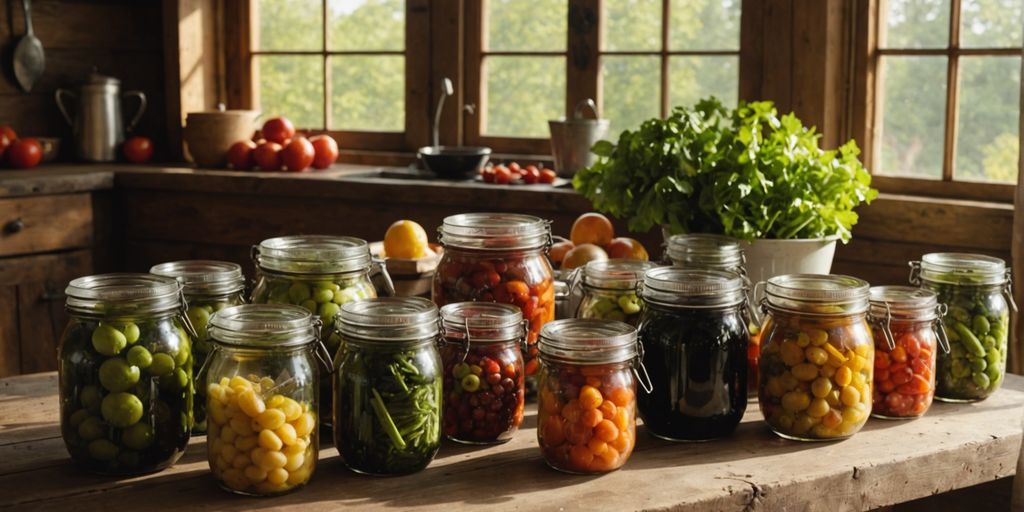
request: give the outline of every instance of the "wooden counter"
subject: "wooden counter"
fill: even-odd
[[[176,466],[157,474],[133,478],[108,478],[84,474],[71,464],[59,435],[55,373],[0,379],[0,507],[21,510],[247,510],[252,509],[303,510],[365,510],[386,508],[447,511],[472,507],[490,510],[804,510],[864,510],[895,504],[1014,475],[1021,443],[1021,420],[1024,415],[1024,378],[1010,375],[1001,390],[985,402],[961,405],[936,403],[925,417],[911,421],[871,420],[861,432],[844,442],[800,443],[781,440],[768,431],[753,403],[733,437],[708,443],[674,444],[654,439],[640,429],[636,451],[621,471],[594,477],[565,475],[545,467],[536,444],[536,414],[530,408],[523,428],[509,444],[478,448],[444,443],[437,459],[423,472],[403,477],[383,478],[361,477],[345,469],[329,442],[322,447],[318,469],[310,485],[289,495],[268,499],[241,498],[219,490],[209,472],[204,437],[193,438],[188,452]],[[996,505],[977,500],[978,510]]]

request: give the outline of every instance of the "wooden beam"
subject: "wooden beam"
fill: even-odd
[[[601,77],[599,52],[601,48],[604,23],[604,16],[602,6],[603,0],[569,0],[568,24],[567,92],[565,116],[570,119],[577,104],[589,98],[594,100],[599,107],[603,105],[600,81]]]
[[[1014,298],[1018,306],[1024,305],[1024,162],[1019,159],[1018,170],[1018,178],[1016,190],[1011,242],[1012,260],[1012,269],[1014,277]],[[1017,373],[1024,373],[1024,322],[1020,321],[1021,315],[1013,315],[1013,324],[1008,363],[1012,372]],[[1024,116],[1021,116],[1019,123],[1019,136],[1024,138]],[[1024,88],[1022,88],[1020,101],[1024,102]],[[1021,487],[1019,491],[1024,491]]]

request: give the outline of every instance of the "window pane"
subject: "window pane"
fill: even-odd
[[[954,178],[959,179],[1015,183],[1017,178],[1019,147],[1018,129],[1021,61],[1019,57],[962,57],[959,64],[960,82],[955,171]]]
[[[603,104],[602,117],[610,120],[610,134],[616,134],[626,129],[635,129],[646,119],[660,116],[660,61],[660,57],[602,56],[603,87]]]
[[[566,0],[489,0],[486,2],[485,23],[487,28],[484,49],[494,51],[565,51],[567,43],[567,18],[568,6]]]
[[[945,119],[946,79],[947,63],[945,57],[881,57],[879,67],[879,92],[877,113],[880,117],[879,148],[879,161],[875,165],[874,173],[938,179],[942,177],[943,147]]]
[[[728,56],[707,56],[693,57],[670,57],[670,89],[669,93],[670,107],[682,105],[693,105],[699,100],[708,96],[715,96],[727,106],[733,107],[737,104],[738,86],[738,57]]]
[[[377,56],[333,56],[329,58],[331,86],[331,123],[330,128],[334,130],[378,131],[404,132],[404,119],[405,105],[404,101],[405,85],[404,72],[405,58],[401,56]]]
[[[1024,33],[1024,19],[1021,0],[962,0],[961,23],[961,46],[968,47],[1019,47],[1022,43],[1022,33]]]
[[[741,0],[708,0],[697,2],[690,0],[672,0],[670,7],[670,49],[675,50],[738,50],[740,42],[740,22]]]
[[[605,50],[620,51],[639,51],[643,50],[660,51],[662,46],[661,38],[662,22],[662,0],[605,0],[603,5],[606,11],[604,16],[606,24],[604,40]]]
[[[335,51],[356,50],[403,50],[405,46],[405,0],[328,0],[328,48]]]
[[[946,47],[949,43],[949,30],[950,0],[882,0],[878,10],[884,21],[879,27],[879,46],[883,48],[903,48]]]
[[[260,0],[253,2],[253,8],[258,18],[258,31],[256,39],[256,50],[323,50],[322,37],[323,32],[322,21],[322,0]]]
[[[486,104],[485,121],[482,131],[489,135],[548,138],[549,134],[547,120],[565,116],[566,73],[566,59],[562,57],[505,57],[497,56],[486,58],[483,65]]]
[[[323,128],[323,59],[319,56],[255,56],[254,70],[258,75],[256,83],[259,108],[265,119],[276,116],[286,116],[299,128]]]

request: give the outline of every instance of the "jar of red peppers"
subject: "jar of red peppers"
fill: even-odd
[[[588,474],[608,472],[620,468],[632,454],[636,438],[636,384],[640,377],[635,368],[642,368],[640,349],[635,328],[624,322],[588,319],[566,319],[550,322],[542,329],[539,344],[540,364],[539,379],[538,441],[547,464],[555,469],[569,473]],[[642,382],[649,391],[649,378]]]
[[[494,444],[509,441],[522,423],[525,400],[525,370],[520,346],[526,337],[520,309],[512,305],[475,302],[452,303],[441,308],[442,336],[441,356],[444,367],[443,389],[446,398],[443,421],[444,434],[451,440],[471,444]]]
[[[431,299],[440,307],[451,303],[472,301],[505,303],[518,306],[528,324],[527,341],[528,348],[524,354],[526,375],[533,375],[536,371],[537,341],[541,326],[555,318],[555,291],[552,268],[546,256],[551,240],[549,223],[537,217],[525,215],[493,213],[471,213],[447,217],[439,229],[439,240],[445,250],[434,277]]]
[[[902,419],[918,417],[927,411],[934,399],[937,345],[941,344],[944,351],[948,351],[948,342],[939,320],[946,307],[938,303],[936,293],[926,289],[903,286],[877,286],[870,289],[870,305],[869,316],[875,345],[873,406],[871,414],[875,417],[889,419]]]

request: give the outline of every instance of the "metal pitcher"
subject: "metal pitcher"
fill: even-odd
[[[72,128],[76,158],[94,162],[108,162],[116,160],[118,148],[125,138],[125,129],[123,124],[121,104],[123,99],[134,97],[139,101],[138,109],[126,127],[129,132],[133,129],[145,111],[147,104],[145,95],[139,91],[131,91],[120,94],[120,80],[93,72],[76,93],[66,89],[58,89],[55,94],[55,100],[62,114]],[[68,97],[76,99],[78,104],[73,117],[70,113],[64,99]]]
[[[578,170],[591,165],[596,162],[596,156],[589,150],[597,141],[606,138],[610,122],[606,119],[600,119],[597,111],[595,102],[591,99],[587,99],[576,105],[572,119],[565,119],[549,120],[552,148],[556,174],[561,177],[571,178]],[[582,116],[586,107],[593,111],[597,119],[587,119]]]

